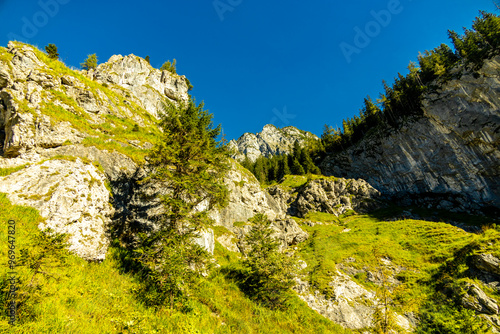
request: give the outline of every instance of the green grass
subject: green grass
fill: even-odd
[[[303,220],[317,221],[329,223],[336,222],[338,223],[342,221],[338,218],[338,217],[333,214],[326,213],[322,212],[317,212],[311,211],[309,212],[308,212]]]
[[[14,167],[4,168],[0,168],[0,177],[9,175],[20,170],[24,169],[27,165],[25,164],[23,165]]]
[[[331,224],[316,225],[312,227],[305,225],[301,226],[312,236],[308,240],[300,245],[300,254],[308,264],[306,272],[314,286],[327,296],[332,292],[328,284],[337,269],[336,265],[343,262],[348,258],[354,258],[355,262],[345,263],[357,269],[369,270],[375,272],[380,270],[380,258],[389,258],[394,266],[406,268],[397,277],[402,283],[393,294],[393,298],[399,302],[397,306],[402,311],[416,311],[436,293],[435,286],[438,277],[450,277],[461,278],[467,268],[467,260],[472,254],[489,253],[500,256],[500,233],[494,225],[481,234],[471,234],[445,223],[414,220],[404,220],[388,222],[379,219],[380,216],[385,216],[388,211],[371,215],[345,215],[336,220],[323,213],[312,213],[314,218]],[[464,268],[461,272],[445,273],[446,263],[450,261],[456,261],[456,257],[461,259],[458,264],[453,262],[452,268]],[[378,289],[373,284],[366,281],[366,275],[359,275],[354,280],[372,290]],[[474,248],[469,249],[472,245],[481,245]]]
[[[133,275],[123,272],[119,259],[120,248],[111,248],[105,261],[101,263],[90,263],[70,254],[64,266],[46,268],[53,277],[41,277],[37,279],[41,287],[36,293],[38,299],[33,304],[30,312],[31,318],[20,319],[16,327],[10,327],[4,311],[0,316],[0,332],[21,333],[215,333],[350,333],[311,310],[299,298],[293,298],[287,311],[272,311],[250,300],[239,288],[237,282],[225,275],[222,269],[216,270],[206,279],[202,279],[192,293],[191,312],[184,313],[161,308],[157,310],[146,307],[136,300],[134,293],[139,283]],[[36,210],[11,204],[5,194],[0,194],[0,221],[3,227],[0,231],[1,245],[0,251],[2,266],[0,270],[0,278],[5,276],[7,269],[5,264],[7,257],[7,220],[15,219],[17,228],[16,241],[17,250],[28,246],[32,235],[38,233],[37,225],[43,221]],[[238,260],[238,255],[228,251],[217,243],[215,254],[222,266],[230,265]],[[30,271],[23,267],[18,267],[19,275],[25,283],[31,276]]]
[[[286,189],[298,188],[308,183],[309,181],[322,179],[335,181],[338,178],[331,176],[327,176],[311,174],[305,175],[286,175],[281,181],[277,183],[275,182],[268,185],[266,187],[272,186],[278,184]]]
[[[124,250],[113,245],[103,263],[90,263],[70,254],[65,265],[47,269],[53,277],[39,277],[40,290],[29,314],[32,318],[21,319],[15,328],[9,327],[5,312],[0,317],[0,332],[25,333],[271,333],[350,333],[311,310],[297,297],[292,298],[289,309],[283,311],[267,309],[248,298],[240,289],[238,280],[227,273],[240,261],[240,254],[228,251],[216,241],[214,255],[221,267],[214,270],[208,278],[201,279],[191,293],[190,312],[184,313],[163,308],[147,308],[136,299],[134,294],[140,283],[135,276],[123,270],[120,254]],[[397,310],[418,312],[421,306],[430,300],[435,292],[432,281],[452,275],[458,285],[471,280],[464,276],[468,256],[485,252],[500,256],[500,229],[493,224],[481,234],[469,234],[447,224],[414,220],[386,222],[380,220],[374,215],[346,215],[338,218],[340,223],[327,219],[322,225],[302,226],[310,234],[310,238],[299,246],[300,255],[308,264],[305,273],[318,290],[328,294],[328,283],[338,264],[350,257],[356,258],[348,265],[375,271],[379,265],[377,257],[389,257],[394,265],[407,268],[396,277],[403,283],[391,295],[397,305]],[[5,194],[0,194],[0,221],[3,227],[0,231],[0,254],[2,261],[0,277],[4,277],[7,271],[7,220],[16,220],[16,250],[28,247],[32,235],[38,233],[37,225],[43,221],[36,210],[11,204]],[[27,282],[32,275],[27,268],[21,266],[18,270],[21,281]],[[377,286],[366,282],[366,275],[358,275],[353,279],[372,290],[376,290]],[[228,230],[222,227],[215,227],[215,235],[228,234]],[[499,299],[498,292],[484,289],[490,297]],[[342,233],[347,228],[351,231]]]

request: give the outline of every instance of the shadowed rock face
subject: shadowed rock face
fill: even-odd
[[[405,194],[421,196],[427,194],[440,195],[441,206],[447,210],[466,211],[488,206],[500,207],[500,153],[498,149],[500,126],[500,56],[492,60],[486,61],[477,78],[465,72],[459,80],[451,80],[435,93],[426,95],[423,103],[425,116],[408,121],[398,129],[391,129],[365,138],[357,144],[343,152],[329,155],[322,164],[322,171],[328,175],[356,178],[363,178],[382,193],[401,196]]]
[[[311,140],[318,140],[319,138],[313,134],[305,131],[300,130],[292,126],[279,129],[273,125],[268,124],[264,126],[263,130],[259,133],[255,134],[251,133],[245,133],[237,140],[231,140],[229,143],[229,147],[235,151],[233,158],[239,161],[243,161],[245,159],[245,155],[253,162],[260,156],[270,157],[272,156],[292,153],[294,143],[297,142],[302,145]]]

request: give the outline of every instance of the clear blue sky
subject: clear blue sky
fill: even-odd
[[[495,11],[492,0],[407,0],[307,1],[217,0],[148,1],[44,0],[38,1],[0,0],[0,45],[6,46],[10,36],[42,48],[49,43],[57,44],[62,60],[68,65],[78,67],[88,54],[96,53],[100,62],[107,61],[112,54],[150,56],[152,65],[159,68],[165,60],[176,58],[178,73],[186,75],[195,87],[191,94],[199,101],[203,100],[217,123],[221,123],[228,139],[236,138],[245,132],[258,132],[265,124],[272,123],[280,127],[290,125],[321,135],[323,124],[340,125],[343,119],[358,113],[364,97],[369,94],[375,99],[382,90],[382,79],[391,82],[398,72],[406,73],[406,68],[410,60],[416,60],[419,51],[433,48],[444,42],[448,43],[447,28],[462,32],[462,26],[470,27],[479,10]],[[356,27],[368,35],[369,40],[357,37]],[[372,14],[383,10],[378,23]]]

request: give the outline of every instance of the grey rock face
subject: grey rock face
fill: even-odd
[[[99,65],[96,71],[88,72],[58,73],[37,57],[36,51],[32,46],[10,42],[7,51],[13,56],[11,61],[2,62],[0,76],[0,149],[6,156],[13,157],[36,147],[48,148],[61,146],[64,142],[79,143],[89,134],[78,131],[72,127],[71,123],[57,120],[46,112],[47,104],[56,106],[77,115],[90,119],[89,123],[101,124],[106,122],[106,115],[111,115],[132,120],[141,126],[152,122],[138,114],[136,108],[142,108],[156,118],[164,101],[188,102],[188,89],[185,77],[152,68],[145,60],[135,56],[114,56],[106,63]],[[123,98],[116,98],[103,87],[96,88],[81,76],[91,77]]]
[[[310,140],[318,140],[318,137],[311,133],[299,130],[296,128],[291,126],[279,129],[273,125],[268,124],[264,126],[263,130],[259,133],[256,134],[248,133],[243,134],[238,140],[231,140],[228,146],[235,151],[233,158],[239,161],[243,161],[246,155],[253,163],[260,155],[267,157],[278,155],[287,154],[292,152],[294,143],[297,142],[302,145]]]
[[[186,79],[181,76],[154,69],[141,58],[133,56],[115,56],[107,63],[100,65],[97,71],[56,71],[44,62],[36,49],[28,45],[11,42],[8,48],[0,51],[6,55],[2,58],[0,70],[0,156],[0,166],[11,167],[27,164],[28,167],[3,179],[1,191],[9,193],[14,190],[11,201],[37,208],[46,219],[46,224],[57,232],[71,234],[71,248],[77,255],[90,260],[102,260],[106,253],[108,240],[103,231],[113,222],[118,229],[131,231],[126,224],[132,218],[131,223],[142,222],[136,228],[153,223],[159,209],[158,200],[148,201],[148,190],[152,196],[159,193],[151,190],[161,185],[137,185],[136,181],[144,178],[146,171],[138,167],[131,159],[120,153],[79,145],[84,139],[96,136],[92,132],[86,133],[74,128],[70,122],[60,121],[57,114],[48,112],[46,108],[49,103],[53,108],[61,108],[86,120],[90,126],[107,122],[107,116],[131,120],[141,126],[154,124],[153,118],[145,117],[144,109],[157,117],[156,108],[164,101],[186,102],[188,98]],[[98,162],[104,173],[97,171],[95,166],[83,163],[86,167],[72,165],[83,162],[78,159],[74,162],[65,160],[55,167],[55,162],[45,162],[42,171],[46,167],[54,174],[40,173],[37,163],[57,156],[81,157],[87,161]],[[86,169],[92,176],[89,191],[80,193],[88,182],[87,178],[77,178],[75,172]],[[108,181],[113,193],[112,197],[104,186],[96,190],[96,180],[104,181]],[[141,149],[149,147],[148,143],[130,140],[127,144]],[[209,245],[210,235],[213,250],[213,234],[209,232],[200,239],[200,243]],[[67,175],[62,178],[56,182],[56,175]],[[89,80],[95,80],[103,85],[92,84]],[[74,199],[76,203],[65,203]],[[105,89],[115,90],[115,94]]]
[[[9,90],[2,90],[0,93],[0,98],[4,105],[4,108],[0,109],[0,126],[3,130],[4,136],[3,142],[0,146],[6,156],[14,157],[36,146],[46,148],[61,146],[65,142],[70,141],[74,143],[78,143],[82,141],[85,135],[74,129],[69,122],[60,122],[56,123],[52,122],[50,117],[42,114],[36,116],[31,113],[27,113],[19,112],[20,108],[19,104]],[[38,91],[42,90],[41,86],[36,86]]]
[[[148,62],[141,58],[133,55],[129,55],[124,57],[120,55],[114,55],[105,63],[98,66],[94,75],[97,81],[102,83],[113,84],[120,86],[139,100],[141,105],[150,113],[154,116],[158,117],[157,110],[161,110],[161,106],[165,96],[174,101],[182,101],[185,103],[189,100],[186,78],[166,71],[161,71],[152,67]]]
[[[329,175],[364,179],[383,193],[401,197],[404,193],[419,195],[428,193],[442,194],[445,200],[450,196],[454,203],[443,203],[447,208],[456,211],[464,211],[484,206],[500,206],[500,153],[498,149],[500,116],[500,57],[485,62],[478,78],[466,72],[459,80],[452,80],[445,84],[437,93],[429,94],[424,99],[425,116],[409,121],[399,129],[393,129],[365,138],[354,146],[341,153],[328,156],[321,166],[323,172]]]
[[[486,313],[484,314],[494,315],[499,313],[499,307],[495,300],[487,296],[481,288],[475,284],[467,283],[463,289],[467,292],[462,298],[462,305],[467,308],[474,310],[480,313]]]
[[[380,193],[363,180],[348,180],[340,178],[333,180],[313,180],[307,183],[303,188],[299,190],[296,203],[297,211],[299,217],[305,217],[306,214],[311,211],[331,213],[337,216],[342,214],[349,210],[354,210],[360,212],[366,212],[381,206],[375,199],[380,197]]]
[[[325,317],[341,325],[346,328],[358,330],[367,329],[373,326],[373,316],[375,308],[379,302],[375,293],[369,291],[350,279],[350,277],[338,271],[330,283],[333,293],[333,298],[327,298],[317,291],[311,291],[311,286],[306,282],[300,279],[296,279],[297,285],[293,288],[299,295],[299,297],[307,303],[309,307],[316,311]],[[412,331],[412,324],[404,317],[396,313],[394,315],[398,326],[408,331]]]
[[[287,247],[291,246],[296,245],[307,240],[309,236],[307,232],[303,231],[297,223],[292,219],[284,219],[282,220],[277,220],[272,223],[272,228],[275,230],[274,237],[282,241],[283,247]]]
[[[306,184],[296,189],[287,191],[279,185],[271,187],[268,190],[278,204],[279,208],[291,215],[295,215],[304,218],[308,212],[323,212],[333,214],[338,216],[349,210],[353,210],[362,213],[374,210],[383,206],[379,199],[381,195],[379,191],[375,189],[365,181],[360,179],[356,180],[352,179],[336,178],[310,180]]]
[[[105,186],[105,177],[91,164],[84,164],[79,158],[74,161],[62,160],[52,160],[30,166],[5,177],[0,177],[0,192],[7,193],[9,200],[15,204],[29,206],[38,209],[42,217],[47,220],[38,227],[42,230],[50,227],[54,232],[69,234],[69,250],[81,257],[90,260],[103,260],[109,243],[105,233],[110,224],[114,209],[109,203],[109,193]]]
[[[221,225],[227,227],[232,227],[234,222],[241,221],[245,221],[259,213],[265,214],[272,220],[284,218],[285,214],[273,198],[265,191],[261,187],[254,175],[237,163],[232,161],[232,167],[223,181],[229,190],[229,205],[219,212],[213,212],[212,215],[217,225]]]
[[[491,254],[478,254],[480,255],[475,255],[473,258],[473,262],[476,267],[477,268],[488,273],[491,273],[500,277],[500,259],[499,259]]]

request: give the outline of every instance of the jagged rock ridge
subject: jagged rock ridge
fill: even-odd
[[[234,150],[233,158],[239,161],[243,161],[246,155],[253,163],[259,156],[271,157],[272,156],[292,153],[294,143],[297,142],[302,146],[309,141],[312,141],[320,139],[315,135],[309,132],[303,131],[291,126],[280,129],[270,124],[264,126],[261,132],[256,134],[250,133],[243,134],[238,140],[231,140],[229,143],[229,147]]]

